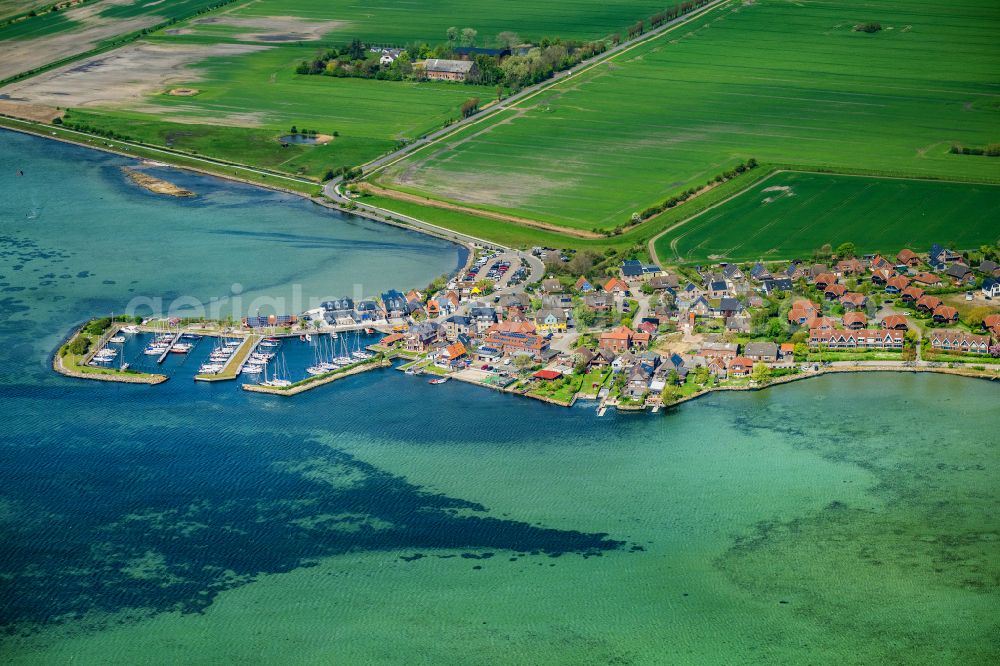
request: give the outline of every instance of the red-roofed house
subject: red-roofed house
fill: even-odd
[[[610,278],[603,288],[606,293],[611,293],[619,295],[624,295],[628,290],[628,285],[622,280],[618,278]]]
[[[848,292],[841,297],[840,302],[848,309],[856,309],[863,308],[867,302],[867,298],[863,293],[855,292]]]
[[[885,293],[900,293],[909,286],[910,280],[904,276],[897,275],[887,281],[885,288]]]
[[[896,275],[895,271],[888,268],[881,268],[879,269],[873,269],[871,279],[873,284],[878,285],[886,285],[889,279],[890,279]]]
[[[534,334],[536,329],[534,323],[527,321],[514,321],[508,320],[496,323],[487,328],[484,335],[488,335],[499,332],[504,333]]]
[[[910,266],[917,266],[920,262],[919,257],[912,250],[904,249],[897,254],[896,258],[898,263]]]
[[[559,371],[548,369],[544,369],[538,371],[533,374],[533,377],[539,379],[549,381],[557,379],[562,376]]]
[[[394,345],[399,342],[405,339],[404,335],[400,333],[393,333],[386,336],[379,340],[378,344],[388,347]]]
[[[788,314],[788,319],[790,323],[797,324],[802,324],[819,315],[820,310],[820,306],[808,300],[802,299],[794,302]]]
[[[901,298],[903,302],[914,303],[924,296],[924,291],[920,288],[915,286],[911,286],[904,289],[901,294]]]
[[[913,281],[926,286],[937,286],[941,284],[941,280],[937,275],[926,272],[920,272],[913,276]]]
[[[609,331],[605,332],[601,334],[599,345],[600,349],[606,349],[616,353],[621,353],[628,350],[631,346],[634,334],[632,330],[625,326],[621,326]]]
[[[836,300],[842,297],[847,292],[847,288],[845,285],[837,284],[831,284],[824,289],[824,296],[829,300]]]
[[[465,365],[465,358],[467,355],[467,350],[462,342],[456,342],[442,349],[438,354],[435,364],[444,368],[457,368]]]
[[[736,357],[729,362],[727,370],[729,376],[736,377],[745,377],[751,374],[754,361],[746,357]]]
[[[814,283],[818,289],[825,289],[830,285],[837,283],[838,277],[833,273],[827,271],[816,276]]]
[[[878,253],[872,260],[869,267],[873,270],[890,269],[892,268],[892,264]]]
[[[959,316],[957,309],[951,306],[939,305],[933,310],[932,317],[933,321],[941,323],[950,323],[957,322]]]
[[[858,330],[866,328],[867,324],[867,318],[864,314],[857,312],[849,312],[844,315],[843,320],[845,327],[851,330]]]
[[[887,315],[881,319],[881,326],[886,329],[899,330],[905,331],[908,330],[908,323],[906,317],[901,315]]]
[[[928,313],[933,312],[936,308],[942,304],[942,302],[940,298],[930,295],[925,295],[916,300],[916,309]]]
[[[821,316],[811,318],[811,319],[805,322],[805,327],[811,330],[815,329],[822,330],[832,330],[836,328],[836,320],[829,317]]]

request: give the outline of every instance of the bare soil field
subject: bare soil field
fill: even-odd
[[[3,90],[6,101],[65,108],[70,107],[108,106],[125,107],[138,104],[148,95],[157,93],[168,87],[172,81],[197,79],[197,72],[187,66],[213,56],[233,56],[269,48],[264,46],[229,44],[204,45],[200,44],[170,45],[138,43],[47,72],[33,78],[8,85]]]
[[[64,11],[65,18],[80,24],[80,28],[31,38],[6,40],[0,43],[0,80],[89,50],[104,40],[155,25],[164,20],[158,16],[145,16],[121,19],[101,17],[97,14],[111,5],[129,5],[133,0],[108,0],[83,5]]]
[[[11,116],[36,122],[51,123],[55,118],[64,116],[64,111],[48,106],[12,102],[0,99],[0,114]]]
[[[271,42],[275,43],[319,40],[325,35],[346,25],[345,21],[315,21],[289,16],[245,17],[237,17],[223,14],[223,15],[193,20],[190,25],[231,27],[236,28],[244,28],[249,31],[233,35],[237,40]],[[199,34],[198,29],[184,28],[171,34],[180,34]]]

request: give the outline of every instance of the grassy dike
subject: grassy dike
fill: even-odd
[[[89,148],[133,158],[150,160],[197,172],[295,194],[312,197],[321,194],[321,183],[302,178],[268,171],[247,165],[225,162],[179,152],[162,147],[104,138],[54,125],[49,125],[0,115],[0,127],[32,134]]]

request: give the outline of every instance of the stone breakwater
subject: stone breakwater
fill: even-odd
[[[110,382],[155,385],[167,381],[168,377],[164,375],[154,374],[133,374],[125,372],[104,373],[79,371],[65,366],[63,359],[57,352],[53,358],[52,367],[56,372],[65,376],[83,379]]]
[[[338,372],[312,380],[305,380],[287,388],[274,387],[255,384],[243,384],[242,389],[250,392],[263,393],[285,396],[292,396],[322,385],[330,383],[346,377],[358,374],[379,368],[391,367],[391,360],[385,359],[381,361],[361,365],[342,372]]]

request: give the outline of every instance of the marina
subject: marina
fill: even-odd
[[[359,326],[352,330],[304,333],[298,332],[272,332],[268,334],[243,331],[177,328],[164,334],[163,322],[151,321],[141,325],[112,324],[77,362],[66,361],[73,356],[59,352],[54,356],[53,368],[62,374],[81,378],[128,383],[159,383],[170,378],[190,378],[197,382],[211,383],[238,380],[241,388],[292,395],[359,372],[389,366],[395,355],[369,350],[383,335],[365,332],[366,327]],[[86,325],[77,330],[62,349],[66,349],[78,338],[85,335]]]

